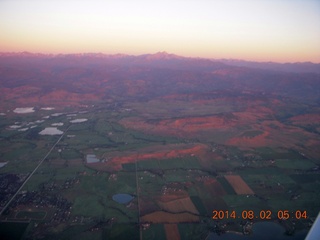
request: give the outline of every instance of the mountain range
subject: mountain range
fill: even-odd
[[[156,97],[163,97],[171,95],[191,94],[207,96],[211,94],[211,97],[218,92],[228,92],[234,94],[239,94],[245,92],[262,96],[271,95],[316,102],[320,102],[320,64],[308,63],[292,63],[288,64],[270,63],[260,63],[235,60],[217,60],[197,58],[188,58],[162,52],[137,56],[118,54],[114,55],[96,54],[89,53],[85,54],[62,54],[54,55],[24,53],[0,53],[0,79],[1,101],[11,104],[15,102],[26,105],[33,103],[45,104],[49,102],[53,104],[78,104],[82,101],[91,100],[117,100],[121,99],[125,101],[134,99],[146,101]]]

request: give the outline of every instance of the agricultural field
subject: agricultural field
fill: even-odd
[[[151,74],[146,70],[134,71],[125,78],[121,73],[132,70],[119,66],[106,69],[110,75],[89,84],[81,79],[65,84],[73,91],[70,96],[63,90],[37,97],[25,96],[28,106],[24,105],[18,94],[7,94],[0,114],[0,231],[11,239],[106,239],[200,239],[210,239],[211,234],[247,233],[247,227],[263,222],[268,222],[284,229],[284,234],[293,235],[308,231],[320,211],[320,157],[319,118],[320,108],[315,100],[310,97],[306,100],[261,89],[249,78],[250,84],[239,90],[241,84],[231,82],[218,72],[210,71],[205,75],[188,73],[185,82],[180,82],[180,72],[168,72],[163,81],[158,81],[162,70],[157,69],[149,82],[143,79],[144,74]],[[291,215],[289,219],[283,219],[280,214],[287,209]],[[3,229],[19,229],[11,235]],[[119,81],[109,76],[120,75]],[[202,76],[201,84],[193,83]],[[48,85],[48,91],[56,91]],[[17,89],[13,81],[12,89]]]
[[[224,176],[229,183],[233,188],[236,193],[240,195],[246,194],[250,194],[253,195],[254,193],[250,187],[246,184],[240,176],[236,175],[226,175]]]
[[[211,142],[194,140],[186,135],[182,138],[174,133],[165,132],[157,137],[156,131],[151,131],[151,135],[141,129],[135,128],[131,129],[126,123],[128,116],[119,111],[111,114],[94,108],[62,113],[58,116],[44,120],[37,131],[56,123],[63,132],[63,136],[37,136],[34,132],[30,139],[23,133],[7,129],[2,132],[17,132],[3,141],[8,146],[1,156],[9,162],[0,170],[3,174],[12,169],[14,174],[29,174],[48,151],[51,151],[23,188],[24,194],[5,216],[11,221],[21,220],[35,222],[36,225],[28,227],[29,233],[35,236],[44,230],[49,238],[67,235],[73,230],[66,228],[66,223],[71,223],[75,227],[79,224],[87,227],[79,228],[81,238],[86,239],[88,229],[95,232],[97,240],[103,236],[118,237],[117,228],[124,230],[123,224],[128,224],[138,238],[140,229],[135,227],[139,221],[142,225],[141,235],[147,237],[158,236],[181,238],[186,234],[181,232],[180,224],[193,224],[190,234],[204,229],[204,222],[209,230],[214,222],[220,221],[215,231],[226,231],[221,224],[231,219],[211,219],[214,211],[234,211],[238,214],[247,209],[258,212],[262,209],[269,209],[273,212],[271,220],[277,221],[276,212],[288,206],[295,210],[306,210],[310,215],[308,219],[300,220],[300,227],[307,226],[314,217],[319,206],[314,202],[320,195],[316,190],[320,185],[317,172],[317,162],[281,145],[276,148],[270,147],[243,148],[241,144],[237,146],[235,140],[222,141],[231,145],[224,145]],[[242,129],[237,136],[247,141],[264,135],[264,131]],[[121,204],[114,201],[113,196],[119,193],[130,194],[134,198],[127,204]],[[213,121],[212,117],[192,120],[192,124],[201,124],[200,129],[204,128],[207,121]],[[173,122],[179,130],[179,124],[189,125],[190,131],[186,127],[188,133],[197,134],[183,115],[183,122]],[[49,219],[59,232],[52,232],[44,225]],[[98,160],[91,163],[85,158],[90,154]],[[84,119],[88,120],[80,123],[71,123],[72,119]],[[218,120],[228,128],[234,126],[223,120]],[[232,219],[235,224],[240,224],[244,219]],[[36,204],[46,210],[50,206],[50,211],[39,210]],[[34,118],[44,118],[40,112]],[[46,194],[46,200],[36,201]],[[217,125],[206,125],[210,130]],[[152,121],[157,126],[162,122]],[[14,146],[8,143],[16,140]]]
[[[165,224],[164,226],[166,234],[166,239],[175,239],[179,240],[180,239],[180,235],[179,230],[177,224]]]

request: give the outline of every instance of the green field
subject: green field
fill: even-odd
[[[305,170],[311,169],[316,167],[316,165],[312,162],[310,160],[304,159],[277,159],[276,162],[276,166],[280,168],[292,169]]]
[[[120,121],[129,117],[138,117],[142,114],[149,114],[147,121],[154,123],[159,122],[170,113],[173,120],[185,117],[225,116],[227,120],[233,117],[230,111],[243,110],[243,105],[236,103],[226,103],[217,99],[216,105],[193,105],[194,109],[188,108],[189,104],[181,102],[158,109],[160,102],[150,101],[146,105],[138,102],[125,104],[125,108],[135,108],[132,112],[121,109],[105,110],[104,105],[71,118],[88,118],[87,122],[72,125],[60,141],[23,188],[24,194],[33,196],[32,201],[23,204],[33,210],[10,209],[6,217],[16,220],[31,219],[38,224],[47,223],[50,228],[44,232],[47,239],[140,239],[139,220],[141,212],[148,213],[160,209],[159,201],[170,206],[170,201],[189,198],[199,213],[199,222],[177,223],[181,239],[205,239],[215,225],[227,222],[226,218],[218,223],[212,220],[212,210],[235,211],[240,214],[244,210],[260,211],[269,209],[276,212],[282,209],[307,210],[309,218],[299,222],[300,228],[307,228],[320,209],[319,200],[320,179],[315,160],[301,155],[301,149],[286,148],[282,146],[264,146],[243,148],[225,144],[231,137],[238,136],[246,138],[254,138],[264,132],[247,125],[239,126],[239,128],[219,129],[212,131],[201,130],[201,136],[184,137],[125,128]],[[50,118],[31,131],[21,132],[14,130],[1,130],[1,160],[9,162],[0,170],[0,174],[21,174],[27,177],[60,137],[58,136],[39,136],[38,132],[54,123],[61,122],[65,124],[58,128],[65,131],[70,124],[66,113],[58,117]],[[126,156],[127,153],[134,154],[145,151],[146,148],[163,149],[168,145],[171,151],[176,143],[180,146],[187,144],[206,146],[202,152],[174,157],[150,158],[122,164],[120,169],[106,168],[102,171],[90,164],[86,163],[86,154],[94,154],[102,161],[98,164],[108,164],[112,156]],[[223,176],[227,174],[240,175],[253,191],[255,195],[237,195],[230,183]],[[141,232],[144,239],[166,239],[164,222],[152,224]],[[126,204],[117,203],[112,198],[114,194],[125,193],[134,196],[133,200]],[[230,220],[226,230],[241,230],[241,219]],[[38,200],[42,196],[46,196],[56,202],[44,203]],[[27,230],[30,237],[38,229],[32,225]],[[13,119],[0,122],[5,127],[18,119]],[[35,210],[38,205],[51,211]],[[55,218],[64,211],[68,213],[62,217]],[[26,227],[19,232],[17,236],[22,234]],[[272,218],[276,220],[277,216],[273,213]],[[27,120],[33,121],[30,115]],[[1,231],[4,223],[0,224]],[[61,210],[67,202],[66,208]]]
[[[40,220],[44,219],[47,213],[43,211],[20,211],[16,216],[16,218],[23,219],[27,219]]]
[[[144,170],[160,169],[164,170],[177,169],[200,169],[202,168],[198,161],[196,157],[181,157],[183,158],[178,158],[158,159],[154,159],[139,161],[137,161],[137,168],[139,171]],[[122,164],[123,169],[127,171],[135,171],[136,168],[135,163],[124,163],[126,164]]]

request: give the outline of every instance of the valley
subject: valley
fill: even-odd
[[[87,55],[4,55],[0,56],[0,101],[0,172],[1,184],[0,189],[1,231],[9,229],[6,234],[13,237],[11,227],[21,224],[21,234],[16,238],[77,239],[211,239],[218,234],[234,232],[242,234],[253,234],[255,224],[274,223],[287,235],[304,237],[320,211],[320,122],[320,74],[311,72],[305,73],[284,72],[229,65],[208,60],[184,58],[164,53],[151,55],[129,56]],[[116,202],[112,197],[117,194],[129,194],[133,199],[126,203]],[[235,217],[223,215],[215,219],[212,211],[235,211]],[[278,216],[283,211],[290,211],[288,219]],[[261,211],[270,211],[270,217],[261,215]],[[254,211],[254,216],[245,215],[246,211]],[[296,215],[298,210],[307,214]],[[11,204],[4,208],[11,198]],[[25,181],[23,188],[17,192]]]

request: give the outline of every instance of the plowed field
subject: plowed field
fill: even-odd
[[[253,190],[251,189],[241,177],[242,176],[236,175],[225,175],[226,180],[228,181],[233,188],[237,194],[254,194]]]
[[[156,212],[142,216],[141,219],[142,222],[162,223],[174,223],[193,222],[199,222],[199,217],[195,215],[188,213],[178,213],[180,214],[169,213],[162,211],[156,211]]]
[[[165,231],[166,235],[166,239],[169,240],[180,240],[180,235],[179,230],[177,224],[164,224]]]
[[[199,214],[198,210],[196,208],[189,197],[185,198],[184,198],[166,202],[163,202],[159,201],[158,204],[161,208],[169,212],[175,213],[184,212],[188,212],[196,214]]]

